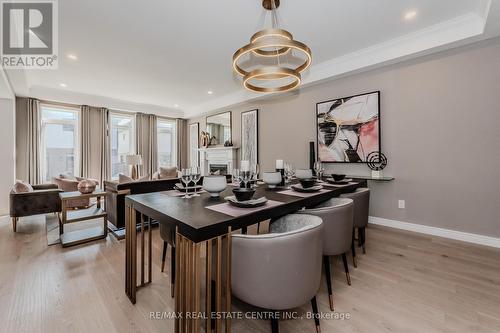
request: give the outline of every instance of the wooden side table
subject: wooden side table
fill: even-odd
[[[77,191],[73,192],[62,192],[59,194],[61,201],[61,207],[62,211],[59,215],[60,238],[62,246],[65,247],[76,245],[92,241],[105,238],[107,237],[107,214],[101,206],[101,198],[106,196],[107,192],[101,189],[97,189],[93,192],[88,194],[83,194]],[[99,218],[103,218],[103,226],[96,227],[68,232],[64,232],[64,224],[96,219]],[[76,199],[85,199],[88,198],[97,198],[97,204],[88,208],[72,210],[67,208],[68,201]]]

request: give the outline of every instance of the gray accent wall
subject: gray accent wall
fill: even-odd
[[[308,167],[309,143],[316,138],[315,107],[317,102],[377,90],[381,90],[381,123],[382,149],[390,161],[384,173],[396,177],[395,181],[387,183],[371,182],[372,196],[370,215],[378,217],[496,237],[500,236],[500,38],[487,41],[322,83],[302,89],[298,92],[277,96],[211,112],[233,111],[233,143],[239,147],[241,112],[259,108],[259,157],[262,171],[272,170],[276,159],[285,159],[298,168]],[[328,172],[368,175],[370,170],[364,165],[342,164],[332,164],[325,166]],[[200,122],[200,130],[205,130],[205,116],[190,119],[188,123]],[[398,199],[406,200],[406,209],[398,209]]]

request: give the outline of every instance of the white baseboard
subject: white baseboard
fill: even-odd
[[[370,216],[369,221],[370,224],[379,225],[409,231],[446,238],[456,240],[487,246],[498,248],[500,248],[500,238],[491,237],[487,236],[464,232],[447,229],[428,226],[424,225],[416,224]]]

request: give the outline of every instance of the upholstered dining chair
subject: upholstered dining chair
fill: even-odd
[[[361,246],[364,254],[366,254],[365,241],[366,241],[365,232],[366,227],[368,224],[369,211],[370,193],[370,188],[358,188],[354,192],[342,194],[341,197],[346,198],[351,198],[354,202],[354,218],[353,223],[354,227],[353,232],[353,240],[354,238],[354,230],[357,229],[358,231],[358,246]]]
[[[291,214],[274,221],[270,227],[270,233],[256,235],[234,234],[232,238],[232,262],[231,266],[232,276],[232,294],[240,300],[256,307],[277,311],[299,307],[310,301],[314,315],[318,313],[316,295],[320,285],[321,277],[322,236],[323,226],[322,219],[316,216],[301,214]],[[272,333],[279,332],[278,318],[271,318]],[[316,332],[320,331],[319,317],[315,316]]]
[[[334,311],[330,260],[330,256],[336,256],[341,255],[348,285],[351,285],[351,281],[347,261],[346,255],[351,248],[352,244],[353,217],[354,211],[353,199],[344,198],[333,198],[311,209],[301,210],[298,213],[318,216],[322,219],[324,228],[323,233],[323,259],[329,297],[330,311]]]
[[[175,271],[176,267],[175,258],[175,230],[161,223],[159,224],[160,234],[163,241],[162,257],[161,272],[164,272],[164,268],[165,264],[168,245],[170,245],[171,249],[171,269],[170,273],[171,277],[171,297],[174,297],[175,283]]]

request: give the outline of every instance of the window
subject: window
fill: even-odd
[[[119,173],[128,174],[128,166],[125,159],[126,155],[135,154],[135,130],[134,132],[135,120],[134,115],[110,113],[110,140],[111,162],[111,175],[112,179],[117,179],[119,174]]]
[[[168,166],[177,166],[177,148],[176,125],[176,121],[168,119],[161,119],[159,118],[157,122],[157,136],[158,158],[158,165],[163,167]]]
[[[79,176],[79,110],[60,106],[41,104],[41,143],[41,167],[42,177],[44,181],[51,181],[52,178],[61,174],[65,174],[75,176]]]

